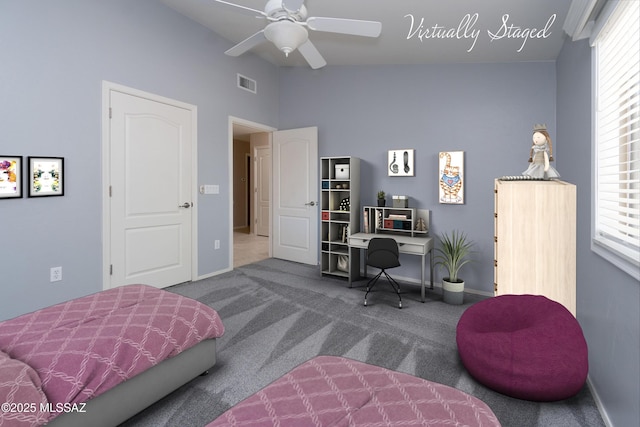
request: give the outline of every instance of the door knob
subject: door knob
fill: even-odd
[[[315,201],[312,201],[304,204],[307,206],[314,206],[316,205]]]
[[[192,205],[188,202],[185,202],[184,204],[177,206],[180,208],[190,208],[191,206]]]

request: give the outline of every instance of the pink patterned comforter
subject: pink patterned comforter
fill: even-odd
[[[244,426],[248,427],[287,426],[373,426],[396,425],[409,426],[416,425],[486,426],[499,427],[500,423],[492,411],[484,402],[457,389],[402,373],[340,357],[319,356],[304,363],[260,391],[233,407],[206,427]]]
[[[80,403],[97,396],[124,381],[206,339],[220,337],[224,332],[224,327],[216,311],[197,301],[145,285],[130,285],[101,292],[53,306],[0,323],[0,350],[13,359],[23,362],[37,372],[37,381],[50,403]],[[0,397],[5,393],[0,382]]]

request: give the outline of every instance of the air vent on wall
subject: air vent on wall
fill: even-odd
[[[257,93],[257,82],[254,80],[240,74],[237,74],[237,84],[239,88],[246,90],[253,93]]]

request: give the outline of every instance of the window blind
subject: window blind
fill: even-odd
[[[596,58],[595,167],[596,173],[595,229],[594,241],[636,266],[640,266],[640,76],[640,1],[620,1],[595,40]]]

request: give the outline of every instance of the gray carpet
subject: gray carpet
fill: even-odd
[[[403,287],[403,309],[397,309],[397,297],[383,280],[370,295],[368,308],[363,306],[364,287],[348,289],[346,281],[328,276],[321,276],[318,268],[274,259],[269,260],[247,265],[213,278],[172,287],[167,290],[194,298],[216,309],[222,317],[227,332],[218,342],[218,362],[207,376],[199,377],[128,421],[122,426],[203,426],[237,403],[303,362],[317,355],[338,355],[412,374],[425,379],[455,387],[479,398],[490,406],[504,427],[553,426],[572,427],[605,426],[586,384],[576,397],[559,402],[541,403],[519,400],[496,393],[479,384],[468,375],[458,357],[455,339],[456,324],[464,310],[482,297],[466,294],[462,307],[442,303],[439,290],[427,291],[427,301],[421,304],[419,286],[407,285]]]

